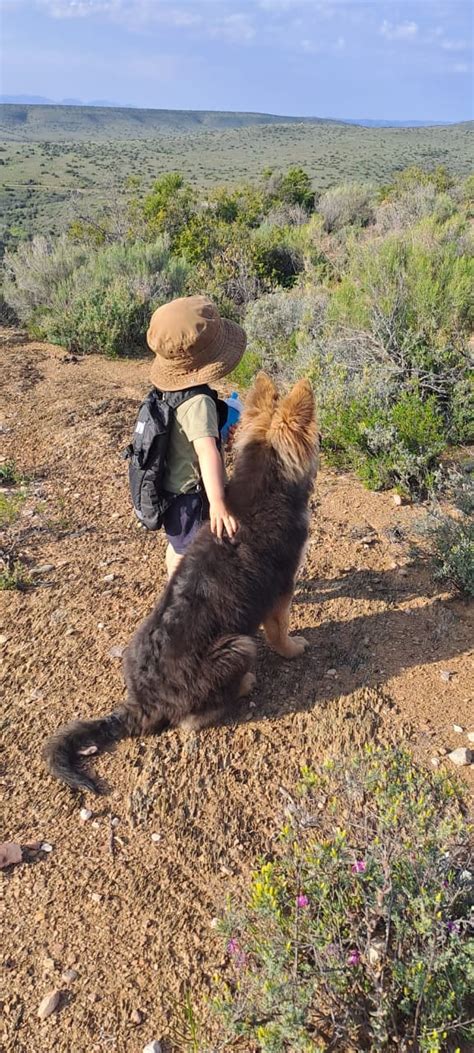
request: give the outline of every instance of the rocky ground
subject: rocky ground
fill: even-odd
[[[17,332],[2,333],[2,452],[27,478],[3,490],[8,502],[20,494],[15,515],[5,531],[5,555],[26,567],[26,588],[1,592],[5,817],[1,840],[47,846],[26,854],[27,861],[3,871],[6,923],[2,944],[5,1002],[3,1049],[17,1053],[139,1053],[151,1039],[166,1040],[163,1048],[178,1049],[177,1031],[186,995],[201,1007],[212,976],[223,960],[223,946],[212,925],[229,892],[238,895],[257,857],[272,850],[272,835],[281,823],[282,788],[294,786],[301,765],[340,751],[352,751],[369,739],[391,742],[409,741],[424,763],[445,764],[448,751],[469,745],[466,733],[473,730],[473,618],[465,602],[439,587],[428,561],[410,556],[420,508],[394,505],[393,495],[368,493],[350,476],[322,469],[315,494],[310,548],[294,602],[291,629],[303,632],[311,644],[305,656],[290,664],[261,648],[257,686],[238,723],[204,731],[196,746],[177,731],[144,741],[126,742],[96,763],[112,790],[104,799],[77,798],[49,778],[39,755],[44,737],[71,717],[106,713],[122,696],[120,652],[164,584],[164,538],[139,530],[130,507],[121,449],[129,440],[139,399],[147,389],[147,362],[109,362],[94,356],[76,363],[60,349],[29,342]],[[60,990],[59,1006],[41,1023],[37,1011],[45,994]],[[472,790],[472,767],[459,769]],[[93,813],[81,819],[81,807]]]

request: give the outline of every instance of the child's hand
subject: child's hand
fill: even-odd
[[[217,536],[220,541],[225,531],[231,540],[237,531],[237,523],[233,516],[228,511],[224,501],[216,501],[210,505],[210,525],[212,533]]]

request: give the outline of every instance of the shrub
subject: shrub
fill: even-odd
[[[37,331],[53,342],[59,343],[74,351],[103,353],[111,357],[128,354],[145,347],[145,335],[151,313],[160,304],[184,292],[187,270],[183,261],[171,257],[166,238],[154,242],[107,246],[97,252],[65,282],[56,288],[50,305],[36,317]]]
[[[361,227],[367,226],[374,218],[374,191],[369,185],[354,183],[347,183],[329,190],[322,194],[318,202],[317,211],[322,215],[326,231],[332,232],[348,225],[353,225]]]
[[[254,234],[251,244],[250,251],[255,272],[266,290],[276,285],[288,288],[294,285],[298,275],[304,268],[303,254],[295,236],[294,228],[267,227],[263,225]]]
[[[4,262],[5,274],[3,288],[5,298],[20,320],[29,320],[36,308],[49,305],[58,285],[68,279],[74,271],[87,260],[87,249],[83,246],[73,245],[64,235],[55,241],[43,236],[36,236],[29,242],[22,242],[15,251],[7,250]]]
[[[314,207],[314,193],[312,189],[310,175],[301,167],[295,166],[288,169],[286,173],[278,173],[268,170],[264,173],[264,183],[267,196],[272,203],[276,203],[292,205],[299,205],[309,212]]]
[[[457,471],[451,474],[444,486],[444,492],[454,506],[454,511],[443,510],[439,503],[433,504],[424,529],[432,545],[436,576],[469,596],[474,597],[474,479],[468,474]]]
[[[244,322],[248,337],[249,349],[258,355],[263,368],[275,375],[292,380],[305,371],[302,359],[306,342],[320,333],[325,319],[326,298],[324,294],[296,291],[289,293],[279,291],[264,295],[248,306]]]
[[[417,390],[403,392],[399,398],[390,405],[385,405],[368,396],[346,399],[339,395],[322,405],[321,420],[325,448],[330,460],[351,466],[370,489],[376,490],[394,487],[407,494],[422,495],[430,488],[438,459],[446,444],[443,421],[433,396],[423,402]]]
[[[213,1007],[219,1030],[219,1048],[253,1049],[257,1053],[320,1053],[338,1048],[375,1052],[408,1049],[431,1053],[457,1049],[474,1038],[471,1000],[474,966],[469,914],[473,896],[469,834],[458,790],[446,776],[421,770],[406,752],[371,748],[352,758],[302,770],[302,783],[293,796],[287,795],[286,820],[274,858],[258,865],[242,908],[231,905],[223,924],[227,954],[226,974],[219,977]]]

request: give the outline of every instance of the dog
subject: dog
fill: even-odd
[[[74,722],[57,732],[45,745],[44,756],[52,774],[74,789],[102,792],[101,784],[85,769],[85,755],[105,749],[126,736],[140,736],[179,726],[197,731],[218,721],[238,699],[248,694],[255,684],[256,634],[262,624],[269,647],[287,660],[302,655],[307,643],[302,637],[288,635],[289,613],[296,577],[304,556],[309,528],[309,501],[317,470],[319,448],[314,398],[310,382],[301,379],[286,396],[280,398],[272,379],[260,372],[249,394],[235,441],[235,468],[226,490],[226,504],[239,525],[235,539],[216,540],[207,524],[203,526],[172,577],[154,609],[138,629],[124,653],[124,676],[127,692],[125,702],[102,718]]]

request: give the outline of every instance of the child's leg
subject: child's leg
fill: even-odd
[[[183,558],[184,553],[181,554],[176,552],[170,542],[167,547],[165,559],[167,571],[169,581]]]

